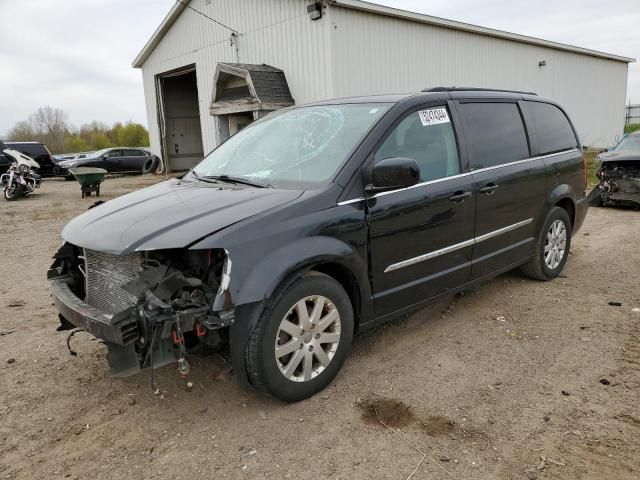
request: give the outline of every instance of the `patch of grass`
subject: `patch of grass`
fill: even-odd
[[[595,185],[599,183],[599,180],[596,175],[596,172],[598,168],[598,163],[595,159],[598,154],[601,150],[588,150],[584,149],[584,155],[587,161],[588,181],[588,185]]]
[[[624,130],[625,133],[632,133],[632,132],[640,130],[640,124],[627,124],[629,125],[625,125]]]

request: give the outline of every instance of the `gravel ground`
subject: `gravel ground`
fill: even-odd
[[[309,400],[289,406],[238,388],[222,356],[195,359],[193,369],[194,390],[187,393],[173,365],[155,372],[163,398],[152,394],[148,371],[124,380],[108,377],[104,346],[82,333],[72,338],[77,357],[70,356],[65,345],[66,334],[55,332],[57,320],[45,276],[51,257],[60,243],[59,231],[68,219],[86,209],[95,199],[81,200],[77,183],[51,180],[33,197],[0,204],[2,278],[0,295],[0,478],[142,479],[147,478],[405,479],[413,472],[417,479],[640,479],[640,315],[640,250],[640,212],[621,209],[590,209],[585,225],[576,235],[564,276],[546,283],[528,280],[515,273],[505,274],[469,294],[441,301],[404,319],[357,338],[341,374],[328,389]],[[106,180],[103,189],[104,200],[160,180],[156,177],[125,177]]]

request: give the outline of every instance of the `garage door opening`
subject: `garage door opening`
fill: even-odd
[[[203,158],[203,151],[197,83],[195,65],[178,71],[168,72],[157,77],[158,99],[158,119],[164,171],[169,172],[188,170]]]

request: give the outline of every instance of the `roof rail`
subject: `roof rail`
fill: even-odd
[[[440,92],[463,91],[475,91],[498,92],[511,93],[533,95],[538,95],[534,92],[519,91],[515,90],[496,89],[486,88],[462,87],[434,87],[421,90],[421,92]]]

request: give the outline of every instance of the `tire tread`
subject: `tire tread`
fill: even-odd
[[[570,247],[571,225],[569,216],[565,209],[556,206],[551,209],[544,222],[536,240],[535,249],[536,255],[525,264],[520,267],[520,271],[526,276],[535,280],[546,281],[551,279],[545,271],[543,266],[544,258],[542,253],[548,227],[551,219],[557,216],[565,216],[569,227],[567,231],[568,240],[567,247],[567,251]]]
[[[296,274],[292,276],[279,287],[276,294],[268,304],[250,335],[245,354],[245,364],[249,381],[254,388],[260,392],[264,393],[268,393],[268,389],[262,380],[261,364],[259,357],[260,342],[267,324],[267,320],[271,314],[274,308],[287,290],[288,287],[299,279],[305,278],[322,277],[328,278],[334,280],[333,278],[323,273],[312,270],[309,270],[302,273]]]

